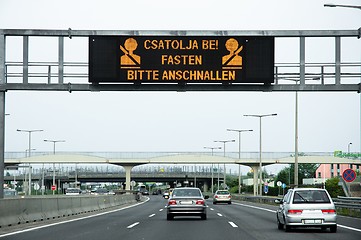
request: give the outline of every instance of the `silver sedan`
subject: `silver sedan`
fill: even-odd
[[[285,227],[287,232],[293,227],[320,227],[323,229],[330,228],[331,232],[337,232],[337,222],[336,224],[337,216],[335,206],[327,190],[315,188],[297,188],[295,189],[290,189],[282,200],[276,200],[280,205],[277,211],[277,223],[280,230]]]
[[[208,196],[203,197],[203,196],[199,188],[191,188],[187,187],[185,188],[175,188],[172,193],[168,201],[167,206],[167,220],[172,220],[176,216],[200,216],[202,220],[207,220],[207,206],[205,200],[209,198]]]

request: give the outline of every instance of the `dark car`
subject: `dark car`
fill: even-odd
[[[200,216],[202,220],[207,220],[207,207],[205,199],[210,198],[206,195],[204,198],[199,188],[191,188],[187,187],[185,188],[175,188],[170,196],[168,200],[167,207],[167,220],[172,220],[176,216]]]
[[[337,216],[335,206],[331,198],[326,189],[310,188],[296,188],[289,190],[282,200],[276,200],[276,203],[280,204],[276,214],[278,227],[281,231],[285,227],[287,232],[294,227],[319,227],[322,229],[330,228],[331,232],[337,232],[337,222],[336,224]]]
[[[142,188],[138,191],[143,195],[149,195],[149,191],[144,188]]]

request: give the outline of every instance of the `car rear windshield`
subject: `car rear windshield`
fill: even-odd
[[[330,200],[326,192],[322,190],[304,190],[300,191],[295,191],[293,198],[293,203],[330,203]]]
[[[217,194],[224,195],[226,195],[230,193],[227,191],[218,191]]]
[[[199,197],[201,196],[201,192],[197,189],[177,189],[175,190],[174,190],[172,195],[174,196],[172,197],[181,197],[192,196]]]

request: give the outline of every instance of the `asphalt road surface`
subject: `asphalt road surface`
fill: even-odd
[[[328,239],[346,240],[361,239],[361,219],[338,216],[338,233],[332,233],[315,228],[296,229],[289,232],[278,230],[276,222],[275,211],[277,207],[273,206],[234,201],[231,205],[225,204],[214,205],[208,199],[208,220],[202,220],[198,217],[176,217],[171,221],[166,221],[166,200],[159,196],[151,196],[148,201],[106,212],[85,216],[80,216],[70,219],[59,219],[54,222],[45,222],[6,229],[0,229],[0,240],[6,239],[17,240],[87,240],[164,240],[200,240],[204,239],[251,240],[255,239],[296,240]]]

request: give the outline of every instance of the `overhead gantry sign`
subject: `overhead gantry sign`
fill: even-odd
[[[143,83],[190,82],[205,83],[215,82],[228,83],[274,83],[274,37],[251,37],[229,36],[117,36],[91,36],[89,40],[89,82],[96,83],[138,82]]]

